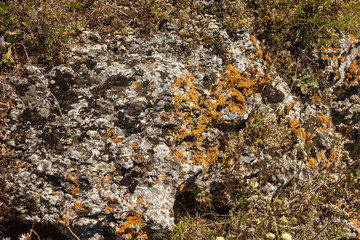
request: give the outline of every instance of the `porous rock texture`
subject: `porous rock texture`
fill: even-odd
[[[327,62],[329,78],[339,71],[340,80],[329,86],[329,103],[321,102],[303,104],[291,94],[290,86],[280,78],[270,82],[262,55],[262,49],[257,40],[244,28],[231,38],[215,21],[212,25],[222,40],[224,52],[206,48],[201,45],[182,41],[170,25],[167,33],[159,33],[145,40],[131,35],[125,38],[115,35],[111,41],[101,41],[101,36],[85,30],[79,36],[80,41],[73,45],[68,63],[48,69],[29,65],[24,76],[11,76],[1,83],[2,93],[11,100],[13,107],[4,128],[4,144],[13,149],[18,168],[12,174],[0,173],[7,184],[7,191],[13,193],[11,202],[16,203],[16,209],[23,221],[46,222],[57,227],[66,238],[73,237],[67,228],[68,224],[80,238],[107,239],[116,237],[122,239],[143,238],[169,230],[175,225],[172,210],[176,195],[191,182],[207,189],[214,185],[222,175],[223,166],[219,163],[219,170],[209,174],[208,167],[219,160],[220,139],[226,131],[237,129],[249,116],[254,109],[268,116],[276,118],[281,117],[290,124],[291,131],[299,140],[292,153],[275,162],[270,155],[257,152],[251,147],[241,150],[243,154],[229,160],[230,171],[236,167],[236,172],[249,181],[259,176],[260,166],[273,170],[282,169],[277,174],[273,174],[266,187],[271,195],[291,180],[290,175],[301,174],[304,180],[311,178],[318,167],[327,164],[340,154],[333,148],[336,144],[335,127],[329,116],[343,108],[337,126],[352,125],[354,138],[358,140],[359,110],[359,79],[350,79],[348,72],[358,71],[359,59],[358,42],[349,40],[343,51]],[[308,156],[303,147],[314,137],[320,139],[312,150],[317,154],[318,159]],[[348,81],[352,91],[339,94],[335,88]],[[319,121],[314,131],[304,127],[308,121]],[[347,60],[337,64],[344,55]],[[348,157],[348,164],[353,164]]]
[[[232,41],[225,31],[220,31],[227,54],[223,55],[216,54],[213,49],[207,49],[200,45],[193,46],[180,40],[176,34],[160,33],[146,40],[133,37],[114,36],[113,40],[99,44],[100,35],[84,30],[79,37],[82,41],[73,45],[68,63],[48,69],[29,65],[24,76],[10,76],[1,83],[2,93],[11,100],[13,107],[5,127],[6,145],[13,149],[18,168],[13,174],[0,173],[7,183],[7,191],[15,193],[9,201],[16,204],[16,209],[23,220],[31,222],[45,222],[58,228],[68,238],[72,237],[67,227],[69,225],[81,239],[95,236],[126,238],[138,238],[170,230],[174,224],[172,209],[178,188],[195,176],[207,169],[209,164],[217,159],[219,142],[222,130],[236,128],[262,100],[259,90],[270,80],[263,66],[262,53],[255,38],[244,27]]]

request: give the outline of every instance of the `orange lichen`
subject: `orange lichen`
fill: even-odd
[[[292,131],[296,131],[300,126],[300,124],[298,120],[296,119],[291,119],[289,122],[290,128]]]
[[[337,162],[339,155],[339,153],[336,147],[336,145],[335,145],[332,150],[330,154],[330,155],[329,159],[333,162]]]
[[[80,190],[79,187],[76,187],[70,192],[75,195],[75,194],[79,194]],[[74,185],[73,186],[74,188]]]
[[[181,184],[180,184],[178,188],[178,192],[180,193],[184,190],[185,186],[185,184],[183,183]]]
[[[250,39],[254,47],[257,48],[258,46],[257,45],[257,41],[255,36],[254,35],[250,35]]]
[[[130,215],[126,217],[126,222],[125,222],[119,226],[116,232],[116,233],[121,234],[120,238],[139,239],[148,239],[148,235],[146,231],[144,229],[144,221],[142,217],[142,213],[138,211],[134,214],[130,214]],[[140,227],[141,231],[136,231],[136,227],[137,228]]]
[[[180,160],[183,160],[184,159],[184,155],[181,151],[177,150],[175,150],[171,152]]]
[[[256,57],[258,58],[262,58],[263,56],[263,51],[260,49],[258,49],[255,54]]]
[[[338,206],[344,208],[344,210],[348,213],[351,220],[354,224],[356,232],[357,230],[358,236],[357,238],[360,240],[360,214],[355,208],[355,212],[354,209],[354,207],[350,205],[347,205],[343,203],[339,200],[337,198]]]
[[[253,68],[250,72],[241,72],[228,64],[226,77],[220,76],[218,84],[211,89],[209,96],[201,95],[197,88],[194,78],[195,75],[187,74],[181,78],[175,78],[174,82],[172,85],[174,95],[173,100],[175,107],[173,114],[182,118],[185,124],[177,128],[174,134],[177,143],[181,143],[185,139],[191,137],[194,141],[195,146],[199,149],[203,149],[203,151],[194,150],[190,150],[192,157],[192,161],[197,164],[203,164],[207,166],[212,162],[216,161],[219,154],[218,147],[218,140],[214,139],[215,147],[204,147],[204,143],[205,139],[204,134],[209,128],[220,126],[226,122],[219,123],[223,115],[223,109],[243,115],[247,109],[245,97],[258,92],[264,84],[270,81],[269,74],[261,74]],[[172,152],[177,158],[182,160],[184,158],[183,154],[176,150]],[[200,119],[196,119],[193,115],[200,115]]]
[[[113,132],[115,129],[114,125],[113,127],[109,128],[108,135],[115,143],[120,143],[124,140],[119,140],[118,137],[119,136],[113,133]]]
[[[80,210],[84,210],[83,204],[79,202],[74,201],[74,208]]]
[[[287,105],[286,105],[285,109],[286,107],[286,112],[289,113],[291,109],[291,106]]]
[[[314,158],[310,157],[308,160],[309,168],[312,169],[316,168],[317,164],[317,162]]]
[[[140,81],[136,81],[132,83],[133,86],[138,87],[140,86]]]
[[[325,115],[323,114],[318,117],[320,122],[325,123],[327,125],[329,125],[331,122],[332,118],[330,117],[325,117]]]
[[[107,182],[107,183],[111,181],[112,179],[112,178],[108,173],[107,175],[103,177],[102,182]]]
[[[317,157],[320,159],[325,160],[326,156],[325,158],[325,155],[323,151],[319,153],[318,152]]]
[[[106,206],[106,211],[107,213],[111,213],[115,210],[114,209],[108,206]]]
[[[133,150],[136,150],[138,147],[136,143],[133,143],[132,146]]]

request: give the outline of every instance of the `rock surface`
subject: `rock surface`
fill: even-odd
[[[6,144],[12,148],[16,156],[21,156],[16,164],[20,166],[14,174],[4,174],[8,192],[16,193],[10,201],[15,202],[21,218],[27,221],[44,222],[57,226],[65,236],[70,237],[68,225],[82,238],[92,237],[96,234],[106,237],[134,238],[169,230],[175,225],[172,210],[177,189],[193,177],[206,170],[210,164],[217,160],[222,129],[233,129],[247,119],[251,111],[262,102],[260,90],[270,80],[263,65],[262,51],[244,27],[233,42],[225,32],[221,32],[227,53],[221,56],[202,46],[192,46],[179,40],[176,34],[166,33],[158,34],[145,41],[130,36],[125,39],[116,35],[114,40],[100,44],[93,40],[93,33],[85,31],[79,36],[84,42],[74,45],[68,64],[56,66],[47,70],[32,66],[28,66],[26,75],[9,77],[2,84],[2,91],[14,104],[10,118],[6,125]]]

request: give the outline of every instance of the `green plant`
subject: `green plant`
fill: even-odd
[[[356,183],[354,184],[358,183],[358,181],[360,176],[360,167],[356,169],[349,174],[349,184]]]
[[[279,43],[284,44],[288,41],[292,42],[291,46],[307,47],[313,44],[318,44],[331,43],[334,39],[331,29],[340,32],[346,30],[351,33],[358,35],[359,19],[358,11],[360,7],[359,1],[342,1],[320,0],[293,0],[289,1],[281,0],[277,1],[259,0],[249,1],[253,8],[254,14],[258,16],[254,23],[254,28],[266,39],[274,44]]]
[[[0,39],[0,54],[2,55],[2,59],[1,60],[0,65],[5,64],[15,63],[11,55],[12,53],[11,48],[12,48],[11,44],[5,41],[4,40],[4,36],[1,36]]]
[[[24,33],[20,31],[16,31],[12,32],[7,31],[4,36],[1,36],[0,39],[0,55],[2,55],[2,58],[0,64],[1,65],[5,64],[3,65],[14,63],[14,60],[12,56],[12,45],[15,44],[16,40]]]
[[[16,48],[16,53],[20,54],[24,52],[30,53],[29,55],[34,62],[43,61],[56,61],[63,62],[66,58],[65,50],[67,49],[66,45],[72,38],[80,24],[75,18],[76,12],[69,7],[76,0],[68,1],[62,0],[58,1],[48,0],[35,1],[25,0],[19,1],[6,1],[0,5],[0,34],[5,35],[5,41],[12,44],[10,49],[8,45],[6,60],[12,63],[14,59],[9,58],[10,52]],[[6,39],[6,33],[17,33],[9,36],[10,39]]]
[[[319,90],[319,85],[316,79],[310,73],[304,72],[300,76],[296,75],[293,76],[292,79],[295,86],[300,89],[301,92],[306,95],[309,94],[314,93],[318,88]]]

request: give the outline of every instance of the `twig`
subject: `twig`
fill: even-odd
[[[38,240],[41,240],[39,236],[35,230],[34,229],[35,222],[33,220],[32,226],[30,230],[30,233],[28,239],[31,239],[32,232],[33,233],[37,236]]]
[[[30,235],[31,237],[32,232],[33,233],[37,236],[38,240],[41,240],[40,236],[38,234],[35,230],[31,229],[30,231]],[[29,238],[30,239],[32,238],[29,237]]]
[[[333,214],[331,217],[323,228],[322,230],[321,228],[321,232],[320,230],[313,238],[309,239],[312,240],[318,237],[328,226],[332,220],[333,218]]]
[[[103,1],[99,0],[96,0],[99,2],[105,5],[106,5],[111,8],[117,11],[126,16],[129,16],[127,14],[120,9],[113,6]]]
[[[80,239],[71,229],[69,225],[67,225],[67,227],[71,234],[78,240],[80,240]]]
[[[229,222],[221,222],[219,223],[205,224],[201,225],[197,225],[191,224],[192,226],[205,227],[217,225],[222,225],[227,223]]]

